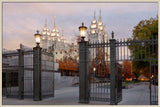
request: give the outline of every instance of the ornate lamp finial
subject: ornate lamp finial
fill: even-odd
[[[54,16],[54,27],[56,27],[56,16]]]
[[[84,22],[82,22],[82,26],[84,26]]]
[[[38,33],[36,34],[39,34],[39,30],[35,31]]]
[[[114,37],[114,32],[112,30],[111,36],[112,34],[112,40]]]

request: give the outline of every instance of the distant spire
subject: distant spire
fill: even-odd
[[[96,19],[96,13],[94,9],[94,19]]]
[[[63,31],[62,29],[62,37],[63,35],[64,29]]]
[[[101,21],[101,10],[100,8],[99,18]]]
[[[56,27],[56,16],[54,16],[54,27]]]
[[[45,19],[45,27],[47,27],[47,19]]]

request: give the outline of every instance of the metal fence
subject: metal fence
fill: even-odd
[[[150,71],[153,72],[149,75],[151,75],[150,84],[150,104],[154,105],[158,105],[158,64],[157,63],[154,63],[150,64]]]
[[[88,44],[87,48],[89,48],[88,57],[89,57],[87,63],[89,63],[89,70],[90,88],[90,100],[93,101],[101,101],[110,102],[111,92],[111,83],[110,72],[111,67],[110,52],[110,42],[108,41],[99,41],[97,42],[93,42]],[[115,92],[118,94],[115,96],[117,100],[117,103],[121,101],[122,99],[122,68],[121,64],[120,64],[116,62],[115,66],[116,70],[115,75],[115,84],[114,84],[116,88]]]
[[[29,50],[31,51],[24,51],[24,97],[29,98],[33,98],[33,50]]]
[[[42,87],[41,85],[42,93],[42,98],[54,96],[54,58],[52,53],[47,53],[49,52],[42,51],[41,58],[42,56],[41,61],[41,66],[42,64],[41,69],[42,74],[40,75],[42,75],[41,77],[41,81]]]
[[[87,41],[82,40],[79,44],[79,56],[80,62],[79,66],[80,66],[79,70],[80,78],[80,94],[79,98],[81,103],[87,103],[90,101],[88,100],[101,101],[110,102],[110,104],[116,104],[122,100],[122,73],[130,71],[131,75],[132,76],[128,77],[133,79],[133,75],[139,75],[137,74],[132,74],[138,72],[140,73],[138,74],[142,74],[146,76],[146,80],[145,78],[144,81],[148,80],[150,83],[149,89],[150,91],[150,104],[153,105],[157,105],[158,103],[158,40],[157,36],[150,38],[149,37],[145,38],[123,39],[117,39],[117,40],[113,38],[108,41],[97,41],[90,43]],[[127,61],[131,62],[131,64],[130,68],[126,69],[125,70],[124,62]],[[114,35],[111,36],[114,37]]]
[[[5,95],[8,97],[13,97],[21,99],[26,98],[34,98],[34,88],[37,86],[34,86],[34,81],[36,81],[36,79],[34,73],[35,65],[33,62],[34,57],[36,57],[37,53],[35,56],[33,50],[29,50],[25,51],[21,49],[19,49],[18,52],[10,53],[4,53],[3,56],[3,95]],[[53,64],[54,59],[53,54],[49,52],[42,50],[40,57],[41,56],[40,66],[41,70],[40,82],[41,80],[40,86],[41,90],[40,92],[42,96],[42,99],[46,97],[54,96],[54,62]],[[4,76],[5,74],[5,78]]]
[[[110,100],[110,63],[109,50],[109,46],[110,46],[108,42],[106,44],[95,42],[96,43],[91,43],[86,47],[89,49],[88,56],[89,57],[87,63],[89,63],[89,70],[90,90],[90,101],[102,101],[109,102]]]
[[[3,88],[3,94],[7,96],[8,97],[18,97],[18,86],[19,88],[18,79],[18,67],[19,69],[18,62],[18,52],[14,52],[16,53],[9,53],[4,55],[3,53],[3,61],[2,59],[3,63],[4,61],[2,69],[3,71],[3,75],[6,75],[4,76],[3,77],[4,81],[3,82],[3,86],[6,86],[1,88]]]
[[[150,104],[153,105],[158,104],[158,39],[156,35],[155,38],[144,38],[136,39],[138,38],[132,39],[124,39],[116,40],[116,61],[122,64],[123,64],[124,61],[132,61],[132,64],[133,68],[135,67],[139,70],[141,70],[142,74],[144,74],[148,79],[150,83],[149,89],[150,91]],[[136,71],[136,69],[134,69],[132,70]],[[134,75],[133,73],[132,75]],[[132,74],[132,71],[131,72]]]
[[[117,80],[116,78],[117,82],[116,80],[117,85],[116,83],[117,89],[117,102],[118,104],[121,100],[122,102],[122,65],[117,63],[116,65],[117,75],[116,76]]]

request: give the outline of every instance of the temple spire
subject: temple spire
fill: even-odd
[[[100,8],[99,19],[99,20],[103,19],[101,17],[101,10]]]
[[[94,9],[94,19],[96,19],[96,13]]]
[[[62,37],[63,35],[64,29],[63,31],[62,29]]]
[[[47,27],[47,19],[45,19],[45,27]]]
[[[56,16],[54,16],[54,27],[56,27]]]

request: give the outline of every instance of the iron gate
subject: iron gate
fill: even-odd
[[[150,104],[153,105],[158,105],[158,63],[153,62],[152,65],[150,61],[150,63],[150,73],[151,71],[150,76],[151,76],[150,83]]]
[[[116,76],[117,80],[116,84],[117,82],[116,87],[117,85],[117,103],[121,101],[122,101],[122,65],[117,63],[116,65],[117,75]]]
[[[110,100],[110,70],[109,68],[110,64],[109,59],[110,59],[108,55],[109,49],[109,45],[108,41],[105,45],[105,43],[100,43],[96,42],[98,43],[90,43],[88,46],[89,50],[88,54],[89,58],[88,57],[89,69],[89,77],[90,83],[89,81],[90,91],[90,100],[93,101],[102,101],[109,102]]]
[[[3,77],[4,81],[3,82],[3,86],[6,86],[1,88],[3,88],[3,94],[7,96],[5,97],[18,97],[18,86],[19,88],[18,80],[19,82],[18,75],[19,75],[18,72],[19,68],[18,63],[18,52],[13,53],[3,54],[3,68],[2,66],[3,73]]]
[[[116,62],[122,63],[126,61],[131,61],[132,63],[133,68],[136,68],[140,70],[141,70],[141,74],[142,74],[146,75],[149,80],[150,84],[149,88],[150,92],[150,104],[153,105],[158,104],[158,40],[157,36],[153,37],[152,35],[152,38],[144,38],[124,39],[116,40]],[[122,68],[123,70],[123,65]],[[136,69],[132,69],[134,70]]]
[[[100,41],[89,43],[88,41],[84,41],[83,38],[79,44],[79,48],[80,70],[79,68],[80,74],[80,102],[83,103],[89,103],[89,100],[110,102],[110,104],[116,104],[122,100],[122,71],[124,71],[124,67],[123,64],[126,60],[131,62],[135,72],[135,70],[139,70],[140,74],[145,74],[149,80],[150,86],[149,85],[150,95],[150,103],[151,105],[156,104],[157,106],[158,102],[158,40],[157,36],[155,36],[151,38],[136,38],[130,39],[132,38],[126,39],[113,39],[114,35],[112,35],[112,39],[108,41]],[[131,76],[133,76],[132,72],[133,72],[131,67],[130,73],[131,71]]]
[[[33,85],[34,78],[33,71],[34,67],[33,58],[33,50],[29,50],[25,51],[21,49],[19,49],[18,52],[6,53],[3,54],[3,95],[5,95],[8,97],[13,97],[21,99],[26,98],[33,98],[34,92],[33,93],[34,87],[34,83]],[[41,87],[40,87],[42,91],[41,92],[42,98],[54,96],[54,62],[53,64],[54,59],[53,54],[42,49],[41,56],[42,57],[40,62],[41,64]],[[5,73],[5,78],[4,76]]]
[[[24,62],[23,60],[24,64],[24,73],[22,73],[23,77],[22,75],[22,83],[21,83],[23,87],[21,88],[23,92],[24,89],[24,95],[21,95],[25,97],[23,98],[33,98],[33,50],[29,50],[27,51],[23,51],[23,56],[21,57],[24,57]]]
[[[108,41],[105,42],[103,41],[99,42],[95,42],[89,43],[87,48],[89,49],[88,55],[89,57],[87,62],[89,63],[89,69],[90,91],[90,101],[99,101],[110,102],[111,92],[111,79],[110,72],[111,67],[110,52],[110,42]],[[116,68],[115,75],[115,82],[114,86],[116,89],[115,88],[116,98],[116,103],[120,102],[122,99],[122,69],[121,64],[120,64],[116,62],[115,67]]]
[[[47,52],[43,50],[42,49],[41,58],[41,84],[42,94],[42,98],[49,97],[53,97],[54,95],[54,65],[53,61],[54,63],[54,58],[52,53]]]
[[[14,66],[11,67],[11,66],[7,68],[6,73],[6,96],[9,97],[18,97],[18,86],[19,88],[18,79],[18,67]]]

